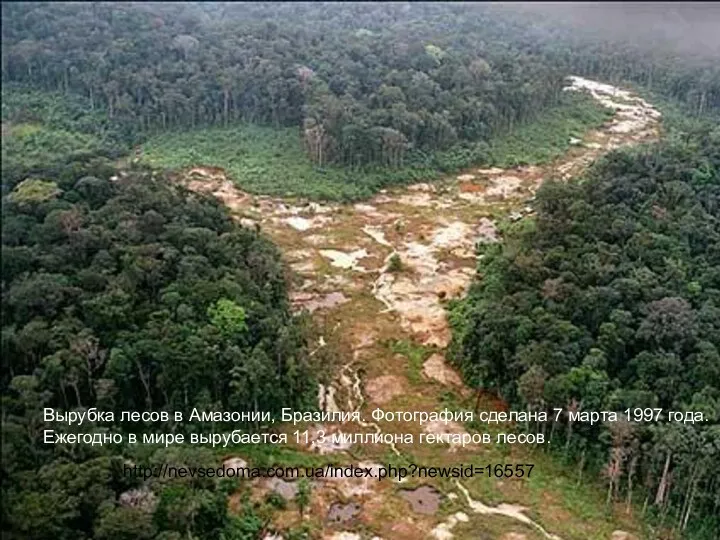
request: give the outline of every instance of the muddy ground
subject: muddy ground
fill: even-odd
[[[472,169],[442,181],[380,191],[374,198],[358,204],[321,204],[243,194],[217,167],[197,167],[184,172],[184,180],[191,190],[214,193],[247,226],[257,225],[281,247],[292,274],[291,300],[295,310],[308,309],[324,332],[322,344],[333,343],[344,363],[335,380],[319,389],[319,402],[324,409],[362,410],[366,419],[378,404],[387,410],[439,410],[441,396],[449,390],[462,398],[465,394],[460,377],[445,363],[443,353],[451,338],[445,311],[448,300],[462,296],[473,278],[478,244],[502,241],[496,225],[503,218],[515,220],[532,213],[532,195],[546,178],[568,178],[577,174],[600,155],[612,149],[658,138],[661,114],[647,102],[629,92],[574,76],[567,91],[585,91],[616,112],[612,120],[573,143],[566,155],[550,164],[509,169]],[[346,482],[323,482],[313,489],[313,508],[320,515],[341,516],[322,528],[323,538],[439,538],[573,538],[563,535],[566,509],[561,503],[526,509],[510,500],[493,506],[480,502],[462,483],[438,485],[439,502],[417,513],[395,483],[388,481],[360,486],[353,498]],[[305,449],[309,452],[358,454],[379,463],[392,454],[420,457],[432,465],[453,464],[474,449],[432,448],[379,448],[325,447],[315,444]],[[423,346],[429,353],[421,366],[412,366],[412,359],[391,349],[391,340],[402,340]],[[360,425],[314,427],[356,432],[378,431],[380,426],[364,422]],[[517,500],[527,499],[523,485],[497,488]],[[405,424],[382,425],[387,432],[413,432]],[[423,426],[441,432],[464,429],[462,425]],[[610,538],[588,530],[581,533],[584,538]],[[400,257],[400,269],[389,266],[392,255]],[[347,525],[351,530],[336,530]]]

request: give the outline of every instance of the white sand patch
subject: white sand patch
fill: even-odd
[[[238,190],[234,184],[230,181],[225,179],[224,174],[220,174],[200,173],[204,169],[196,168],[188,172],[190,177],[202,176],[206,180],[190,180],[187,184],[188,190],[199,192],[209,193],[217,198],[232,211],[238,212],[250,206],[251,198],[248,194]]]
[[[324,214],[333,212],[338,208],[335,206],[325,205],[315,202],[309,202],[307,207],[302,209],[302,211],[309,211],[315,214]]]
[[[568,77],[572,83],[563,90],[570,91],[587,91],[602,105],[615,111],[615,115],[607,129],[611,133],[627,135],[642,133],[654,134],[652,130],[648,131],[649,127],[657,123],[661,117],[661,113],[645,100],[629,91],[623,90],[611,85],[590,80],[575,76]]]
[[[313,234],[303,238],[304,242],[314,246],[321,246],[329,244],[331,242],[327,236],[317,234]]]
[[[307,231],[312,228],[316,228],[324,226],[332,219],[326,216],[319,215],[311,218],[306,218],[298,216],[293,216],[285,218],[279,221],[301,232]]]
[[[243,459],[238,457],[233,457],[225,460],[222,465],[224,469],[243,469],[248,466],[247,462]]]
[[[354,211],[355,210],[362,213],[373,214],[377,213],[377,208],[374,206],[367,204],[358,203],[354,205],[353,204]]]
[[[319,407],[322,411],[331,412],[341,412],[341,410],[336,403],[335,398],[336,389],[333,385],[325,386],[319,383],[318,388],[318,401]]]
[[[436,187],[434,185],[426,183],[418,183],[407,186],[407,190],[411,191],[422,192],[429,192],[431,193],[436,191]]]
[[[381,191],[379,195],[377,195],[372,199],[372,203],[376,205],[392,203],[396,202],[396,198],[389,196]]]
[[[357,204],[353,207],[356,212],[361,214],[372,222],[376,226],[387,224],[401,217],[401,214],[394,212],[381,211],[375,206],[363,204]],[[393,202],[396,200],[388,198],[388,202]]]
[[[285,218],[283,221],[290,226],[295,229],[302,232],[308,230],[313,226],[313,222],[308,219],[296,216]]]
[[[474,513],[486,515],[500,515],[505,516],[531,526],[538,530],[543,536],[551,540],[562,540],[559,536],[549,533],[540,525],[525,515],[526,508],[518,505],[502,503],[495,507],[488,506],[477,500],[472,499],[467,489],[457,480],[456,484],[465,497],[468,505]]]
[[[517,192],[522,184],[522,179],[516,176],[509,175],[499,176],[500,177],[493,178],[491,186],[486,190],[485,195],[488,196],[497,196],[505,198]]]
[[[470,268],[458,268],[442,273],[425,273],[420,276],[395,275],[384,273],[374,283],[373,294],[389,308],[399,313],[402,328],[417,337],[419,341],[425,345],[448,346],[450,335],[445,309],[441,302],[441,298],[454,298],[463,293],[469,284],[474,271]],[[438,264],[434,260],[429,262]]]
[[[248,218],[244,217],[239,219],[239,222],[242,226],[246,228],[255,229],[259,222],[255,220]]]
[[[494,222],[488,218],[484,217],[480,219],[479,224],[477,230],[478,237],[477,241],[480,243],[494,243],[499,241],[497,228]]]
[[[362,540],[361,535],[353,532],[342,531],[342,532],[335,533],[330,536],[325,536],[326,540]]]
[[[431,233],[430,244],[415,242],[407,242],[396,251],[407,271],[398,274],[382,273],[374,283],[373,294],[390,310],[396,311],[400,315],[402,328],[411,333],[425,345],[447,346],[450,336],[444,304],[446,300],[457,297],[465,292],[474,274],[473,267],[449,268],[447,264],[438,262],[437,255],[439,250],[448,249],[458,257],[473,259],[478,233],[483,241],[494,237],[495,229],[488,219],[476,228],[462,221],[445,222]]]
[[[429,378],[437,381],[444,385],[451,386],[461,386],[462,382],[459,376],[445,361],[445,360],[441,354],[435,353],[428,358],[423,365],[423,373]]]
[[[385,235],[382,228],[374,226],[367,225],[362,228],[363,232],[369,236],[378,243],[384,246],[392,248],[393,246],[386,240]]]
[[[458,523],[464,523],[469,521],[469,517],[463,512],[457,512],[449,517],[446,521],[439,524],[430,532],[431,536],[437,540],[451,540],[454,536],[451,531]]]
[[[501,168],[495,167],[491,167],[493,168],[477,169],[475,172],[480,175],[484,175],[489,176],[495,175],[502,174],[506,172],[506,170]]]
[[[370,254],[364,249],[357,250],[349,253],[336,250],[327,249],[325,250],[320,250],[320,253],[331,261],[332,266],[344,269],[350,269],[363,271],[364,269],[357,264],[358,260],[366,257]]]
[[[457,176],[457,180],[464,182],[470,181],[476,178],[477,177],[473,174],[465,174]]]
[[[637,134],[645,132],[648,124],[648,118],[643,118],[629,117],[618,114],[616,119],[608,129],[609,132],[619,134]]]
[[[456,221],[435,231],[431,241],[432,245],[438,248],[446,248],[462,246],[472,246],[472,238],[473,234],[472,227],[466,223],[460,221]]]

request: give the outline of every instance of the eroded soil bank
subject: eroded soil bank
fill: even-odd
[[[548,177],[571,178],[605,151],[657,138],[661,114],[647,102],[625,90],[573,76],[568,91],[586,91],[616,113],[611,121],[574,143],[566,155],[550,164],[509,169],[471,169],[451,179],[383,191],[366,202],[351,205],[310,203],[249,195],[236,188],[220,169],[200,166],[184,172],[183,179],[191,190],[211,192],[226,204],[245,226],[258,226],[280,246],[293,273],[292,306],[310,311],[325,331],[320,347],[331,342],[343,360],[343,368],[318,391],[321,408],[366,411],[380,405],[387,410],[438,410],[444,392],[467,395],[460,378],[445,362],[443,353],[450,339],[445,303],[464,294],[475,272],[475,244],[501,241],[496,222],[503,218],[517,219],[532,213],[531,200],[538,186]],[[566,535],[567,506],[550,498],[528,510],[515,502],[533,498],[521,482],[494,487],[508,499],[494,506],[481,503],[468,485],[438,482],[438,512],[415,512],[397,483],[357,480],[318,482],[313,491],[313,514],[337,517],[332,526],[352,525],[354,530],[338,531],[329,526],[325,538],[461,538],[478,538],[477,530],[493,531],[486,538],[610,538],[583,526],[580,515],[577,535]],[[436,467],[478,457],[478,449],[439,447],[360,448],[363,457],[380,463],[397,452]],[[364,432],[380,430],[378,425],[363,422],[360,426],[312,426],[317,429]],[[391,346],[399,341],[426,352],[420,359]],[[358,448],[309,446],[307,452],[355,452]],[[463,425],[425,425],[423,429],[439,432],[464,430]],[[407,424],[383,425],[388,432],[413,432]],[[337,508],[352,508],[351,521]]]

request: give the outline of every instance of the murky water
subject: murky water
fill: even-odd
[[[276,493],[286,500],[289,501],[293,500],[297,494],[298,490],[297,483],[284,480],[280,478],[269,478],[266,482],[266,487],[272,492]]]
[[[408,489],[401,490],[400,494],[402,498],[409,502],[413,511],[422,514],[433,515],[438,511],[442,498],[441,493],[431,486],[424,485],[412,490]]]
[[[362,508],[360,504],[353,502],[345,504],[336,502],[331,505],[327,517],[327,521],[334,524],[346,524],[354,520],[355,518],[360,512]]]

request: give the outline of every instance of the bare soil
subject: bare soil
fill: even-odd
[[[616,112],[612,120],[576,141],[565,156],[544,166],[481,169],[475,168],[436,184],[425,183],[383,191],[364,203],[328,205],[250,195],[238,190],[220,168],[195,167],[184,174],[184,183],[192,190],[212,193],[232,210],[243,225],[258,225],[282,249],[299,286],[292,291],[293,306],[310,311],[324,330],[323,343],[335,343],[343,366],[333,383],[318,392],[321,409],[360,410],[367,419],[373,407],[390,402],[401,403],[404,410],[439,410],[441,393],[454,390],[460,397],[465,394],[460,376],[444,361],[443,351],[451,339],[445,308],[449,299],[463,296],[475,274],[475,244],[501,241],[495,216],[532,215],[528,200],[546,177],[574,177],[603,153],[615,148],[652,140],[659,135],[660,113],[641,98],[617,88],[574,76],[568,91],[585,91]],[[330,508],[338,482],[324,482],[313,488],[313,509],[325,515],[351,515],[381,538],[477,538],[467,530],[497,530],[496,518],[506,525],[514,522],[543,538],[561,538],[539,524],[545,520],[560,524],[543,504],[534,504],[531,512],[518,503],[484,504],[462,484],[444,484],[445,493],[453,505],[448,515],[407,516],[403,510],[402,491],[386,487],[395,483],[350,479],[345,484],[357,482],[357,491],[344,484],[343,492],[355,498],[371,498],[371,504]],[[327,442],[310,444],[306,451],[347,455],[358,450],[351,445],[328,443],[330,433],[339,429],[345,432],[420,432],[407,424],[378,424],[364,420],[359,425],[307,426],[312,434],[324,429]],[[392,445],[376,449],[362,448],[363,453],[382,463],[389,453],[420,455],[432,465],[454,464],[473,455],[463,448],[448,452],[448,446],[400,448]],[[382,344],[388,339],[407,340],[436,350],[422,368],[426,379],[410,388],[405,378],[409,360]],[[401,272],[388,272],[388,260],[396,253],[402,262]],[[522,483],[513,496],[532,502],[534,497]],[[503,539],[520,540],[527,534],[505,529]],[[465,430],[462,425],[426,426],[431,430]],[[564,508],[578,524],[585,518],[571,506]],[[326,538],[360,538],[354,531],[345,531]],[[628,520],[615,515],[610,521],[628,529]]]

